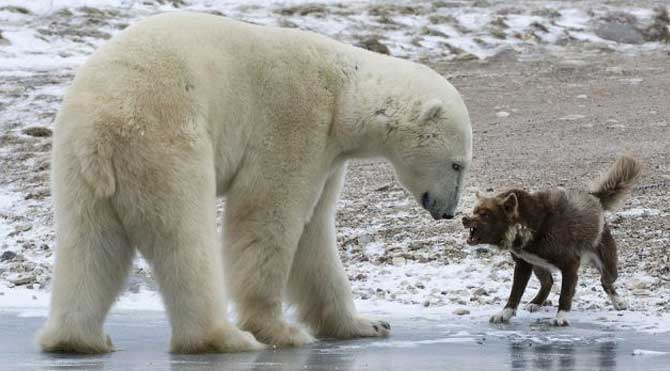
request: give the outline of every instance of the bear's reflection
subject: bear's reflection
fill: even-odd
[[[187,371],[191,370],[206,371],[234,370],[239,371],[290,371],[314,368],[310,366],[320,366],[344,371],[352,369],[352,365],[356,357],[352,354],[324,352],[321,344],[317,343],[310,347],[270,350],[257,352],[203,355],[179,355],[175,354],[170,356],[170,371]]]

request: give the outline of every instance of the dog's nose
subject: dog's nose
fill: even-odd
[[[466,216],[465,215],[462,219],[462,222],[465,227],[467,227],[470,223],[471,219]]]

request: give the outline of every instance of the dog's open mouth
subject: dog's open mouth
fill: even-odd
[[[470,245],[476,245],[480,243],[480,241],[479,237],[475,236],[477,229],[476,227],[470,227],[469,232],[469,236],[467,240],[467,243]]]

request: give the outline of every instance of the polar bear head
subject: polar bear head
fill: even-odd
[[[384,120],[383,147],[384,156],[391,162],[402,185],[411,192],[419,204],[429,212],[434,219],[450,219],[454,217],[462,189],[465,172],[470,166],[472,155],[472,132],[468,112],[460,96],[451,85],[442,80],[443,84],[437,89],[429,89],[431,94],[417,99],[407,109],[401,106],[399,115],[388,115],[388,119]],[[441,90],[444,94],[435,94]]]

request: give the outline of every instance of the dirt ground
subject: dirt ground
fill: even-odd
[[[515,2],[515,8],[502,1],[424,1],[409,5],[404,2],[327,4],[292,7],[230,6],[224,14],[252,22],[313,30],[351,44],[369,36],[386,43],[392,55],[424,62],[444,75],[462,93],[471,115],[474,137],[474,159],[466,181],[461,211],[472,208],[475,190],[494,192],[515,186],[535,190],[551,187],[583,187],[608,168],[618,154],[627,153],[640,159],[646,167],[638,188],[622,211],[608,216],[619,246],[621,279],[633,295],[648,298],[635,309],[670,311],[670,92],[669,48],[661,36],[646,44],[624,45],[594,38],[606,24],[622,31],[618,18],[642,20],[625,23],[627,32],[647,38],[654,25],[667,26],[668,20],[650,10],[667,3],[654,0],[636,2],[617,0],[597,2],[561,1],[561,6],[576,7],[559,12],[540,1]],[[145,0],[145,6],[114,9],[83,7],[55,11],[0,9],[8,21],[0,32],[0,62],[0,102],[0,236],[8,236],[0,241],[0,284],[48,293],[54,247],[53,213],[48,180],[53,121],[65,88],[74,77],[74,68],[106,39],[140,17],[166,10]],[[511,273],[511,259],[494,259],[495,251],[465,246],[465,233],[458,220],[436,222],[394,181],[391,167],[378,160],[352,161],[338,207],[338,243],[357,299],[375,298],[412,304],[465,305],[471,294],[483,288],[491,292],[473,304],[500,304],[507,293],[509,277],[498,280],[499,294],[484,266],[494,263],[497,271]],[[128,285],[131,292],[154,287],[147,266],[137,265]],[[595,270],[586,270],[580,283],[598,285]],[[185,9],[223,13],[194,1]],[[621,10],[636,6],[648,8],[633,12],[621,14]],[[430,274],[443,274],[442,280],[424,281]],[[461,267],[469,278],[445,269]],[[458,282],[451,273],[466,281],[476,276],[479,282]],[[488,23],[479,26],[476,20],[488,14]],[[54,67],[74,56],[82,60]],[[641,276],[654,278],[647,283],[634,281]],[[597,306],[606,306],[602,292]],[[416,268],[407,262],[429,263]]]
[[[473,127],[474,157],[467,181],[461,213],[470,209],[474,190],[497,191],[514,187],[536,190],[552,187],[583,188],[609,167],[618,154],[626,153],[636,157],[644,163],[644,174],[626,207],[643,210],[638,217],[625,218],[614,215],[609,217],[619,249],[621,270],[630,273],[642,270],[659,279],[659,284],[670,288],[670,217],[670,96],[668,92],[670,77],[670,54],[660,51],[628,56],[604,51],[579,49],[571,53],[553,56],[536,61],[519,62],[514,54],[502,54],[489,61],[432,63],[433,67],[445,75],[462,92],[470,113]],[[338,217],[339,229],[370,224],[376,235],[391,243],[380,263],[390,261],[395,257],[421,261],[441,260],[446,264],[463,256],[465,234],[459,220],[435,222],[393,181],[391,167],[377,160],[351,163]],[[353,254],[352,261],[367,259],[355,242],[341,235],[342,250]],[[409,235],[414,236],[411,243],[393,245],[393,241],[403,241]],[[441,249],[425,250],[423,246],[441,244]],[[353,280],[366,278],[351,276]]]

